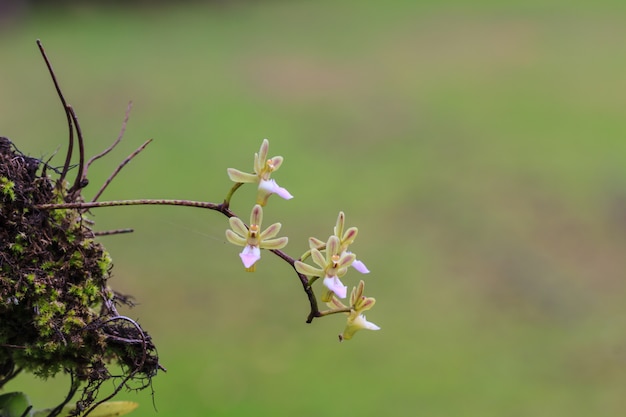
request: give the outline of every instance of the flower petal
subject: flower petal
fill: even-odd
[[[337,268],[340,269],[345,268],[349,266],[353,263],[356,258],[354,254],[346,252],[344,252],[339,259]]]
[[[236,234],[236,233],[229,229],[228,228],[225,232],[226,238],[229,242],[235,245],[240,246],[246,246],[248,241],[244,238]]]
[[[237,217],[233,217],[229,218],[229,223],[231,227],[232,230],[238,234],[243,237],[247,237],[248,233],[248,230],[244,223]]]
[[[279,238],[262,240],[259,246],[261,248],[270,250],[275,249],[281,249],[285,247],[287,245],[288,241],[288,237],[281,237]]]
[[[333,255],[334,255],[338,254],[338,250],[339,248],[340,242],[338,237],[333,235],[329,237],[326,247],[326,253],[327,263],[331,263]]]
[[[346,298],[347,292],[347,287],[343,285],[337,276],[328,277],[328,276],[324,278],[323,282],[326,287],[333,292],[340,298]]]
[[[324,271],[320,269],[314,267],[310,265],[300,261],[295,261],[294,266],[297,272],[304,275],[309,276],[322,276],[324,273]]]
[[[309,240],[309,245],[310,249],[315,249],[313,248],[320,250],[326,246],[326,242],[324,242],[314,237],[310,237]]]
[[[340,211],[337,220],[336,224],[333,230],[335,235],[341,238],[343,234],[343,230],[345,221],[345,215],[343,211]]]
[[[294,197],[284,188],[279,186],[274,179],[270,179],[268,180],[261,180],[259,183],[259,192],[263,192],[263,194],[276,194],[284,199],[290,199]]]
[[[269,164],[272,171],[272,172],[278,170],[282,164],[283,160],[283,157],[281,156],[277,156],[273,157],[268,160],[268,164]]]
[[[260,258],[260,250],[257,246],[246,245],[243,250],[239,255],[245,267],[249,268],[257,262]]]
[[[265,163],[266,162],[269,148],[269,143],[268,139],[265,138],[263,141],[258,154],[259,160],[259,161],[263,167]]]
[[[366,274],[370,272],[369,270],[362,261],[355,259],[351,265],[351,266],[359,272],[363,274]]]
[[[279,232],[282,226],[281,223],[274,223],[267,228],[263,231],[261,232],[260,236],[261,240],[274,238]]]
[[[351,339],[356,332],[363,329],[372,330],[380,330],[380,327],[366,320],[365,316],[361,314],[357,316],[351,320],[349,319],[345,329],[343,333],[339,337],[339,341]]]
[[[260,227],[262,223],[263,217],[263,210],[261,206],[257,204],[253,207],[253,208],[251,212],[250,221],[250,225],[256,225]]]
[[[355,306],[358,300],[360,300],[363,295],[364,287],[364,281],[360,280],[359,284],[355,287],[354,286],[351,292],[350,301],[351,306]]]
[[[360,312],[366,311],[370,309],[374,306],[376,301],[375,298],[369,297],[364,297],[359,300],[358,299],[355,305],[355,308]]]
[[[233,181],[239,183],[254,183],[258,181],[258,176],[254,174],[246,173],[236,169],[232,168],[228,168],[227,171],[229,178]]]
[[[263,171],[265,163],[264,161],[260,160],[258,153],[255,153],[254,156],[253,168],[256,175],[259,179],[263,177]]]
[[[350,227],[341,237],[341,242],[344,248],[346,248],[351,244],[353,243],[358,233],[358,228],[356,227]]]
[[[327,264],[327,262],[326,258],[322,255],[320,251],[316,249],[311,249],[311,257],[314,263],[317,265],[322,268],[326,268]]]

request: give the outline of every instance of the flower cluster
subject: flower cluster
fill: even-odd
[[[326,302],[329,307],[333,308],[332,312],[348,312],[348,323],[343,333],[339,336],[340,340],[349,340],[355,332],[360,329],[379,330],[380,328],[374,324],[366,321],[362,312],[371,308],[375,302],[375,298],[367,298],[363,296],[364,282],[360,281],[357,287],[353,288],[350,299],[350,306],[345,306],[339,299],[346,298],[347,288],[340,280],[347,272],[350,266],[362,274],[366,274],[370,272],[363,262],[356,259],[356,255],[348,251],[348,247],[353,243],[358,233],[357,227],[351,227],[344,231],[345,219],[345,214],[340,212],[332,234],[325,243],[319,239],[312,237],[309,240],[310,251],[308,253],[317,267],[312,266],[301,261],[296,261],[294,266],[298,272],[310,277],[310,283],[323,276],[323,283],[326,288],[321,299]]]
[[[362,280],[352,290],[349,307],[345,305],[339,300],[347,297],[347,288],[340,279],[347,273],[350,267],[363,274],[370,272],[363,262],[357,259],[355,254],[348,250],[359,232],[356,227],[345,228],[345,214],[340,212],[331,236],[325,241],[313,237],[309,238],[309,250],[297,261],[285,255],[304,281],[306,291],[311,291],[311,286],[317,279],[322,278],[323,288],[322,299],[331,309],[321,312],[315,307],[316,317],[345,312],[348,316],[346,328],[339,337],[340,340],[349,340],[359,329],[380,330],[378,326],[367,321],[362,313],[374,305],[376,299],[363,296],[364,284]],[[261,257],[261,249],[280,250],[288,244],[288,237],[277,237],[281,227],[281,223],[274,223],[262,231],[263,208],[273,193],[285,199],[294,198],[286,189],[281,187],[270,177],[283,163],[283,156],[267,157],[270,143],[266,138],[262,143],[259,152],[254,155],[253,173],[248,173],[232,168],[227,170],[230,179],[236,183],[230,195],[243,183],[257,183],[257,192],[256,203],[252,209],[249,226],[237,217],[230,217],[229,221],[231,229],[226,230],[226,238],[230,243],[244,247],[239,255],[246,270],[252,273]],[[309,256],[316,267],[302,262]],[[311,294],[310,300],[316,300]]]

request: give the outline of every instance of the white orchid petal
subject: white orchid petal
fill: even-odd
[[[351,339],[356,332],[363,329],[370,330],[380,330],[380,327],[373,323],[367,321],[364,315],[360,314],[353,319],[348,321],[343,333],[339,337],[340,341],[345,340]]]
[[[347,287],[343,285],[337,276],[327,277],[323,280],[324,285],[336,295],[340,298],[346,298],[347,294]]]
[[[277,184],[275,180],[270,179],[268,180],[261,180],[259,183],[259,191],[261,191],[265,194],[276,194],[284,199],[289,199],[294,198],[285,188],[281,187]]]
[[[249,268],[257,262],[260,258],[260,248],[255,246],[246,245],[243,250],[239,255],[245,267],[245,268]]]
[[[355,321],[359,321],[363,329],[372,330],[380,330],[381,328],[375,324],[371,322],[367,321],[365,316],[361,314],[355,320]]]
[[[370,272],[369,270],[362,261],[355,259],[351,265],[351,266],[359,272],[363,274],[366,274]]]

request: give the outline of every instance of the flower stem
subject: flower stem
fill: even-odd
[[[223,204],[225,208],[228,208],[230,204],[230,201],[233,195],[237,189],[243,185],[243,183],[237,182],[239,183],[235,183],[226,196],[224,200]]]
[[[349,313],[351,312],[351,308],[349,307],[345,307],[347,308],[344,308],[329,310],[322,311],[318,313],[318,317],[321,317],[334,314],[341,313]]]

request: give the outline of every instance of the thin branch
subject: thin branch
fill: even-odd
[[[306,275],[302,274],[295,269],[295,262],[296,260],[282,251],[277,249],[272,249],[270,251],[291,265],[294,270],[298,276],[309,301],[311,310],[307,318],[306,323],[311,323],[315,317],[320,317],[320,313],[318,305],[315,294],[311,286],[312,282],[308,279]]]
[[[233,217],[236,215],[221,204],[206,202],[187,200],[150,199],[138,199],[136,200],[121,200],[98,202],[76,202],[53,204],[43,204],[32,206],[36,209],[44,210],[65,209],[89,209],[102,207],[125,206],[150,205],[167,205],[193,207],[203,208],[221,212],[228,217]]]
[[[29,405],[24,411],[20,417],[27,417],[31,415],[31,411],[33,407],[32,405]]]
[[[122,229],[116,229],[112,230],[100,231],[93,232],[94,236],[107,236],[119,234],[123,234],[130,233],[134,232],[134,229],[130,228],[124,228]]]
[[[75,194],[79,194],[81,189],[85,187],[88,183],[87,177],[87,172],[84,164],[85,160],[84,142],[81,128],[75,111],[71,105],[68,105],[67,109],[71,116],[77,133],[77,139],[79,147],[79,163],[78,170],[74,184],[68,192],[71,202],[76,198]]]
[[[58,181],[59,185],[63,182],[69,169],[71,159],[73,152],[74,136],[73,138],[74,133],[72,121],[72,118],[68,110],[68,105],[64,97],[51,64],[46,54],[43,46],[40,40],[38,38],[36,42],[48,69],[54,85],[65,112],[69,131],[69,138],[68,149],[63,169]]]
[[[19,374],[20,374],[23,368],[19,367],[17,369],[13,363],[10,370],[4,374],[0,380],[0,389],[8,382],[12,380],[14,378]],[[26,347],[12,345],[8,345],[4,344],[0,346],[4,346],[14,348],[25,349]]]
[[[69,402],[74,396],[76,392],[80,386],[80,382],[78,379],[74,379],[74,376],[72,372],[70,372],[71,383],[70,384],[70,389],[65,399],[61,403],[51,410],[47,417],[54,417],[58,415],[62,411],[63,407],[69,403]]]
[[[92,202],[95,202],[101,195],[108,186],[121,170],[123,168],[135,157],[143,150],[144,150],[147,145],[152,142],[153,139],[150,139],[145,142],[125,159],[122,162],[112,173],[92,199]]]
[[[125,116],[122,125],[121,129],[116,140],[110,146],[100,153],[90,158],[86,164],[87,168],[95,161],[101,158],[106,155],[110,152],[119,144],[122,139],[124,135],[132,106],[132,101],[130,101],[125,112]]]

